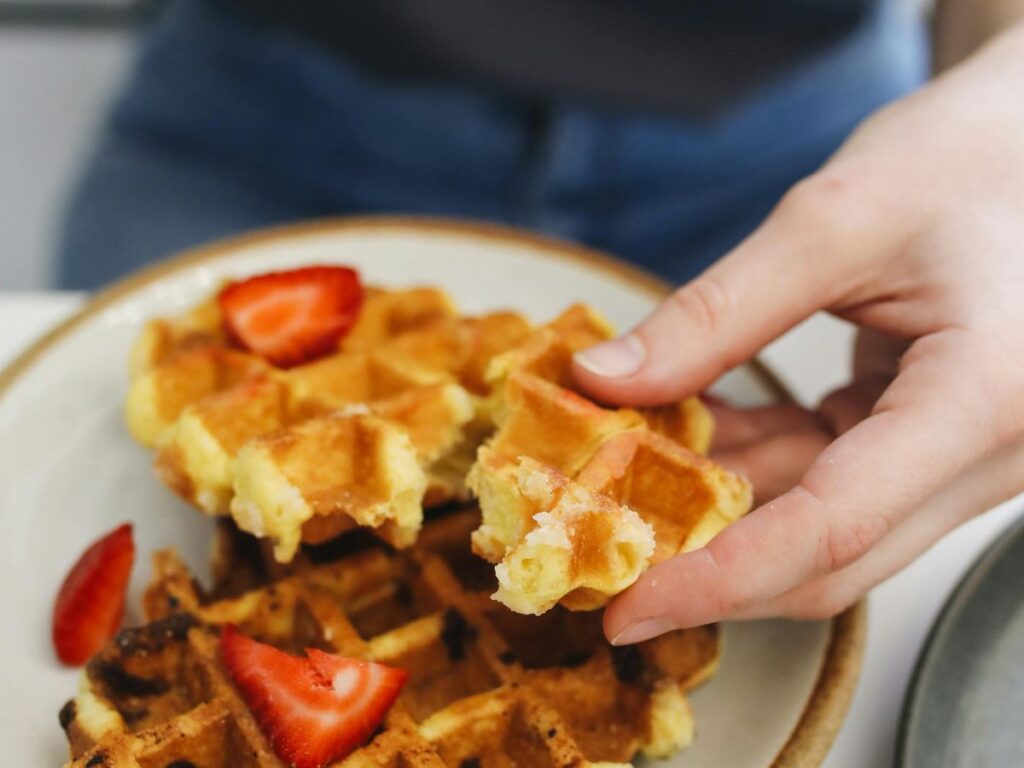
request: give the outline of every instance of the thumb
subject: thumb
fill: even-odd
[[[637,405],[656,405],[699,392],[732,367],[752,357],[763,346],[817,310],[830,305],[845,287],[842,273],[851,274],[850,254],[841,251],[854,247],[841,228],[830,227],[821,220],[835,218],[821,211],[821,204],[805,201],[814,192],[813,182],[807,181],[795,188],[757,230],[730,253],[691,282],[679,288],[630,333],[576,354],[573,369],[580,387],[600,401]]]

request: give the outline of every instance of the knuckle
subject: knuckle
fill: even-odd
[[[743,356],[729,344],[714,343],[714,339],[724,339],[726,322],[738,314],[735,310],[736,303],[732,291],[719,279],[713,275],[705,274],[674,292],[671,300],[680,312],[687,335],[709,341],[706,352],[694,367],[704,379],[712,380],[743,361]]]
[[[844,212],[856,205],[857,185],[848,173],[830,168],[820,170],[797,183],[784,195],[777,208],[777,214],[787,223],[799,228],[805,228],[810,224],[817,227],[840,223]]]
[[[1009,403],[1003,408],[996,406],[989,405],[990,420],[994,425],[994,431],[997,445],[1001,447],[1019,446],[1024,440],[1024,403],[1020,403],[1020,398],[1011,398]],[[1018,391],[1024,391],[1024,381],[1018,385]]]
[[[898,407],[915,408],[917,414],[935,424],[945,424],[954,430],[958,425],[964,434],[958,444],[964,461],[977,461],[982,455],[1018,444],[1024,434],[1024,399],[1018,395],[1024,388],[1024,359],[1015,342],[1006,342],[1002,331],[994,329],[950,328],[915,340],[901,360],[900,374],[918,385],[904,387],[899,398],[888,396],[879,401],[879,405],[893,409]],[[920,383],[928,378],[941,383],[941,396],[935,395],[924,404],[919,397]],[[974,380],[986,382],[984,387],[977,386],[971,379],[948,376],[948,370],[954,369],[972,371]],[[949,401],[957,401],[958,407],[954,413],[949,413],[946,407]]]
[[[733,581],[726,578],[716,580],[721,585],[721,589],[713,590],[708,596],[709,606],[715,615],[725,617],[746,606],[750,601],[741,594]],[[716,574],[728,574],[731,569],[730,563],[731,555],[727,548],[723,548],[719,543],[716,547],[716,538],[702,550],[707,558],[710,571]]]
[[[672,294],[673,300],[689,322],[700,331],[713,335],[721,326],[725,318],[729,316],[732,306],[729,293],[725,286],[712,275],[703,275]]]
[[[858,560],[889,532],[890,526],[886,516],[876,512],[865,512],[851,516],[850,520],[842,525],[830,525],[826,538],[826,551],[827,571],[833,572],[853,563]]]

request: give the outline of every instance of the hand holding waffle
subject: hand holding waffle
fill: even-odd
[[[722,412],[720,422],[731,448],[722,457],[749,473],[756,487],[778,492],[702,549],[653,566],[606,610],[605,631],[619,643],[636,642],[670,629],[725,619],[777,615],[818,618],[833,615],[918,556],[952,528],[1024,489],[1024,357],[1019,330],[1024,323],[1019,294],[1024,275],[1019,253],[1024,236],[1024,106],[1002,94],[1024,88],[1024,28],[1018,27],[922,91],[872,117],[822,170],[793,189],[758,230],[706,273],[687,285],[626,337],[578,356],[576,374],[587,391],[603,401],[634,405],[656,404],[696,392],[812,313],[823,309],[860,326],[851,384],[824,399],[815,414],[790,407],[743,414]]]

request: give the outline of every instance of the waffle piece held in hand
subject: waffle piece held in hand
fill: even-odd
[[[633,647],[614,649],[602,638],[599,613],[572,613],[558,608],[539,618],[514,614],[488,599],[490,572],[468,549],[469,532],[479,523],[476,511],[466,509],[426,524],[415,546],[395,555],[375,546],[317,565],[324,552],[302,551],[280,580],[261,584],[258,574],[281,567],[265,558],[237,559],[239,552],[259,553],[258,546],[220,541],[219,552],[236,553],[218,565],[219,574],[253,574],[243,593],[216,599],[198,592],[193,577],[173,553],[157,554],[155,579],[144,599],[149,625],[124,631],[86,666],[78,695],[63,708],[60,718],[70,741],[73,768],[102,765],[111,768],[181,765],[283,767],[224,669],[217,640],[219,627],[231,623],[248,636],[295,654],[309,646],[406,669],[410,676],[401,696],[371,740],[333,765],[349,768],[376,766],[431,768],[530,766],[534,768],[624,766],[639,753],[660,758],[688,745],[695,727],[685,693],[712,675],[720,658],[717,627],[677,631]]]
[[[467,482],[480,501],[484,522],[473,535],[474,551],[495,564],[499,587],[493,597],[518,613],[542,614],[557,603],[573,610],[594,610],[631,585],[650,564],[701,546],[751,507],[750,484],[695,452],[708,449],[712,417],[695,397],[671,406],[638,410],[602,408],[571,390],[571,348],[548,334],[534,336],[518,350],[507,353],[493,362],[491,372],[500,382],[497,432],[481,449]]]
[[[456,317],[450,299],[438,290],[420,288],[401,291],[369,290],[360,317],[335,354],[284,371],[229,345],[216,323],[216,308],[192,311],[178,319],[151,321],[136,344],[127,412],[130,429],[141,443],[156,448],[155,467],[166,485],[207,513],[233,516],[244,529],[275,540],[275,555],[284,562],[293,556],[300,541],[321,542],[357,525],[373,527],[383,539],[400,548],[413,542],[422,520],[422,508],[465,497],[464,477],[487,427],[483,403],[489,390],[483,372],[492,357],[521,342],[531,326],[517,313],[497,312],[479,317]]]

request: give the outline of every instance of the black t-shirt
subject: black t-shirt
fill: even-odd
[[[862,17],[870,0],[224,0],[270,23],[284,25],[332,49],[363,70],[381,76],[424,81],[442,80],[499,89],[516,96],[535,99],[568,98],[601,105],[641,108],[693,115],[710,115],[848,33]]]

